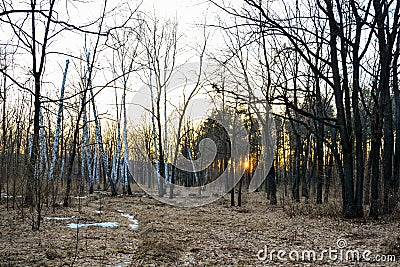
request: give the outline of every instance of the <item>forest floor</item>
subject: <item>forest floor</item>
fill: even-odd
[[[400,222],[394,219],[377,221],[363,220],[345,220],[334,214],[338,209],[333,205],[316,208],[314,204],[288,205],[276,208],[270,207],[264,193],[244,194],[242,207],[231,207],[227,197],[209,205],[195,208],[179,208],[166,205],[145,196],[111,198],[106,196],[94,195],[87,198],[73,199],[71,206],[67,208],[43,209],[43,221],[39,231],[31,231],[28,210],[15,209],[7,211],[4,202],[0,205],[0,266],[399,266],[400,240]],[[68,228],[75,223],[86,223],[91,224],[110,222],[107,228],[96,225],[78,228]],[[344,255],[356,250],[360,253],[360,261],[346,260]],[[378,257],[393,261],[380,262]],[[396,255],[394,261],[387,255]],[[316,255],[314,260],[311,251],[315,251]]]

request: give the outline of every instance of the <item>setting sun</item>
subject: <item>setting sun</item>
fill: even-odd
[[[250,164],[248,163],[250,162],[246,161],[244,163],[244,167],[245,169],[249,169]]]

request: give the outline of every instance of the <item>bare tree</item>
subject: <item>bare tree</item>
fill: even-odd
[[[287,87],[273,98],[283,100],[283,103],[272,101],[276,104],[285,106],[292,125],[292,129],[297,129],[296,125],[303,125],[316,136],[315,158],[317,174],[317,203],[322,203],[323,176],[328,172],[324,170],[323,145],[331,148],[337,165],[342,187],[343,214],[346,218],[364,216],[362,203],[364,186],[365,144],[365,127],[361,116],[364,111],[368,114],[370,107],[364,104],[367,97],[373,100],[375,108],[371,119],[372,141],[370,152],[372,171],[372,202],[370,216],[377,214],[379,179],[384,182],[383,203],[389,212],[391,206],[389,199],[396,189],[392,177],[394,148],[392,103],[390,99],[390,71],[394,58],[399,8],[398,3],[382,1],[367,1],[363,4],[356,1],[296,1],[290,4],[281,2],[280,6],[259,1],[247,0],[244,7],[240,10],[219,1],[210,1],[236,19],[235,25],[228,25],[223,28],[229,32],[233,28],[240,28],[244,36],[259,36],[254,40],[269,39],[276,49],[275,55],[278,59],[283,54],[289,55],[288,60],[281,65],[293,64],[294,72],[289,76],[288,71],[281,67],[269,80],[272,84],[271,88],[283,88],[280,76],[285,76],[282,83]],[[368,61],[371,57],[374,41],[378,42],[379,60],[379,69],[368,68]],[[326,138],[324,127],[338,128],[340,136],[338,140],[340,147],[336,149],[336,143]],[[323,99],[330,91],[334,94],[335,114],[323,114],[330,105],[325,105]],[[295,146],[297,162],[308,152],[301,148],[301,141],[297,136],[298,141]],[[382,162],[385,171],[381,177],[379,168],[380,162],[381,141],[383,141]],[[370,91],[365,93],[361,89],[369,86],[365,81],[370,78],[375,80]],[[308,99],[315,103],[315,110],[311,112],[306,108]],[[299,178],[295,179],[294,196],[297,198]],[[304,118],[313,119],[314,125],[305,122]],[[296,165],[295,169],[297,178],[300,165]],[[321,88],[326,88],[326,94],[322,93]],[[300,102],[297,94],[302,94]],[[311,91],[309,84],[314,85]],[[294,88],[289,91],[288,86]]]
[[[143,24],[143,32],[140,32],[142,46],[145,52],[145,64],[147,80],[145,82],[149,87],[151,98],[151,106],[153,145],[153,151],[155,159],[155,164],[158,177],[158,188],[159,196],[164,196],[165,184],[164,177],[168,182],[168,170],[166,166],[168,152],[167,131],[162,132],[162,127],[167,127],[166,114],[166,93],[169,82],[176,65],[178,35],[177,34],[177,25],[175,21],[169,21],[163,22],[156,18],[151,18]],[[163,103],[164,98],[164,119],[161,115]]]

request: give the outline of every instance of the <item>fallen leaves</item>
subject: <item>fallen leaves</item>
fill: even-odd
[[[44,220],[39,234],[31,231],[29,221],[18,215],[20,211],[7,211],[0,205],[0,230],[1,234],[0,251],[0,265],[41,265],[58,266],[74,264],[78,266],[212,266],[263,266],[267,265],[282,266],[359,266],[361,262],[343,262],[326,259],[319,261],[281,261],[276,258],[272,261],[259,261],[256,253],[266,246],[271,250],[314,250],[319,251],[330,248],[338,248],[336,243],[339,238],[346,240],[348,249],[369,249],[375,254],[397,253],[399,245],[396,238],[400,235],[398,222],[379,223],[370,221],[354,221],[335,218],[327,211],[320,216],[315,216],[312,206],[300,208],[308,214],[299,214],[295,212],[290,217],[283,209],[269,208],[263,193],[244,194],[243,207],[230,207],[228,198],[203,207],[187,208],[178,208],[159,203],[155,200],[139,196],[135,197],[115,198],[105,197],[100,200],[93,198],[82,199],[69,208],[57,209],[55,213],[43,214],[47,218],[68,218],[64,220]],[[97,223],[106,221],[115,222],[119,225],[112,228],[86,227],[78,229],[67,229],[67,223]],[[137,220],[141,226],[135,230],[131,229],[132,220]],[[362,262],[371,266],[383,266],[378,262],[370,263]],[[385,262],[384,266],[397,266],[397,263]],[[93,210],[103,211],[94,215]]]

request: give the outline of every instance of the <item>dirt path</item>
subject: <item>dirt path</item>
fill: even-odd
[[[322,260],[315,261],[307,256],[312,249],[317,253],[316,257],[320,259],[322,250],[338,250],[338,244],[344,252],[357,249],[361,254],[367,250],[371,251],[370,258],[380,255],[398,253],[396,249],[396,236],[400,236],[399,223],[394,221],[386,223],[348,221],[326,217],[292,216],[282,209],[268,208],[267,201],[261,192],[245,196],[242,208],[230,207],[227,200],[222,200],[207,206],[194,208],[175,208],[145,197],[105,198],[100,199],[92,198],[75,200],[71,208],[58,208],[55,213],[47,211],[40,231],[32,232],[26,215],[22,216],[19,210],[7,212],[4,205],[0,205],[0,266],[40,265],[45,266],[228,266],[397,266],[400,259],[397,255],[397,262],[378,262],[329,260],[327,251]],[[95,225],[78,228],[67,228],[69,223],[83,223],[92,224],[107,222],[116,227],[103,228]],[[332,251],[332,258],[339,257],[341,253]],[[278,260],[278,250],[285,251],[283,256]],[[264,256],[267,247],[266,260],[259,260]],[[132,226],[137,223],[138,228]]]

